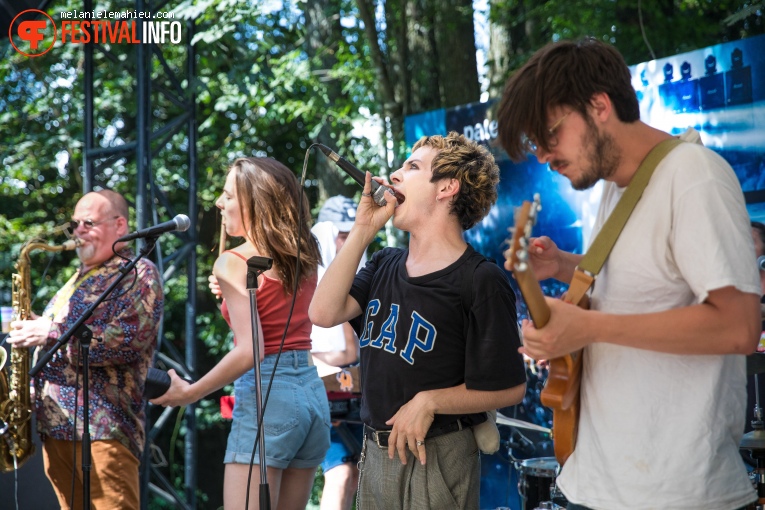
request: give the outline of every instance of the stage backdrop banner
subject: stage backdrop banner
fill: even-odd
[[[756,220],[765,221],[765,36],[757,36],[631,66],[632,82],[638,96],[642,121],[678,136],[691,126],[700,132],[703,143],[723,156],[732,166],[742,185],[750,214]],[[513,224],[513,211],[525,200],[530,200],[536,192],[541,196],[542,208],[534,235],[549,235],[565,250],[581,253],[588,244],[601,192],[600,183],[588,191],[573,191],[568,180],[540,164],[533,155],[515,165],[497,143],[496,99],[483,103],[476,103],[409,116],[405,120],[406,141],[410,147],[422,136],[455,131],[489,147],[501,168],[498,202],[484,220],[466,233],[466,238],[477,250],[501,264],[509,227]],[[548,295],[558,295],[565,287],[548,280],[542,285]]]

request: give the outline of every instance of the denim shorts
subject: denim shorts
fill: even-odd
[[[264,414],[266,465],[279,469],[294,468],[314,468],[321,464],[329,447],[331,422],[325,388],[314,367],[308,363],[310,355],[308,351],[285,351],[281,354]],[[235,398],[232,426],[223,463],[250,464],[257,433],[257,414],[254,370],[251,370],[234,382]],[[269,380],[275,368],[276,355],[266,355],[261,365],[261,389],[265,400]],[[254,463],[259,465],[259,453],[255,452]]]
[[[330,438],[330,447],[323,462],[321,464],[323,472],[327,472],[333,468],[348,462],[355,464],[358,460],[359,455],[363,441],[363,434],[364,426],[360,423],[355,423],[341,422],[337,425],[332,427]],[[348,434],[344,440],[338,427],[342,427]],[[347,444],[347,441],[353,441],[357,444]]]

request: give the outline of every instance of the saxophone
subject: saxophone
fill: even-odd
[[[30,366],[30,352],[28,348],[12,348],[8,373],[4,370],[0,370],[0,472],[10,472],[17,469],[31,457],[35,450],[32,439],[30,385],[29,374]],[[12,292],[13,320],[24,320],[31,317],[31,302],[30,253],[35,250],[42,250],[54,252],[73,250],[81,244],[79,239],[65,241],[62,245],[50,245],[38,242],[27,242],[22,248],[17,262],[15,266],[18,273],[12,275]]]

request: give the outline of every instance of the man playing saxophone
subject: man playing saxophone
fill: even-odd
[[[157,268],[148,259],[140,259],[133,275],[128,275],[85,323],[93,333],[89,354],[90,376],[89,385],[91,452],[91,500],[93,508],[138,509],[140,505],[139,486],[139,461],[144,445],[144,408],[142,396],[147,371],[154,352],[163,308],[163,290]],[[128,207],[124,198],[116,192],[104,190],[85,194],[76,205],[71,223],[74,236],[81,241],[76,253],[81,263],[79,270],[57,293],[39,318],[12,322],[8,342],[15,347],[35,347],[50,348],[81,316],[88,306],[98,298],[118,274],[122,257],[132,259],[132,251],[121,242],[114,247],[120,256],[115,255],[112,248],[118,238],[128,233]],[[79,342],[73,341],[59,349],[35,380],[35,407],[38,429],[43,442],[43,456],[45,472],[53,487],[62,509],[82,509],[82,487],[81,444],[83,426],[81,357]]]

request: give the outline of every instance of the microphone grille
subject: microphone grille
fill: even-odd
[[[177,231],[184,232],[188,230],[190,226],[190,221],[189,217],[183,214],[179,214],[175,216],[174,220],[177,226]]]

